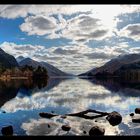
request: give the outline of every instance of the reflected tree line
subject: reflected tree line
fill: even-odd
[[[21,93],[23,90],[20,89],[24,89],[24,91],[26,91],[31,90],[29,91],[36,89],[40,90],[41,89],[47,86],[48,84],[48,79],[44,78],[45,79],[39,79],[33,78],[35,79],[19,80],[14,80],[4,81],[0,80],[0,106],[4,105],[4,103],[15,97],[16,97],[16,96],[20,90]],[[25,94],[27,93],[22,93]]]
[[[130,69],[126,70],[124,69],[120,69],[122,70],[118,70],[115,74],[114,72],[115,75],[120,75],[118,76],[122,78],[120,79],[133,83],[131,82],[136,82],[134,83],[139,82],[140,82],[140,70],[134,69]]]
[[[0,84],[0,106],[4,105],[4,103],[15,97],[16,97],[17,93],[18,95],[19,89],[21,93],[24,90],[20,90],[23,89],[26,91],[36,89],[41,89],[47,86],[48,84],[48,77],[47,70],[43,67],[39,66],[36,68],[34,68],[31,66],[24,65],[26,66],[19,68],[3,69],[5,68],[1,69],[0,73],[2,78],[1,77]],[[22,77],[21,79],[11,79],[11,77]],[[22,79],[23,77],[26,78],[27,79]],[[25,93],[26,92],[22,93],[25,94]]]
[[[43,77],[41,72],[41,74],[37,71],[40,71],[40,68],[36,71],[35,76],[33,76],[27,79],[20,79],[4,80],[0,80],[0,107],[4,105],[5,103],[13,98],[15,98],[19,92],[24,96],[30,96],[35,93],[39,91],[47,91],[53,88],[59,84],[61,82],[67,79],[64,79],[60,78],[62,79],[56,78],[58,79],[48,78],[49,77],[45,78],[44,79],[44,75]]]
[[[140,95],[140,83],[136,80],[137,81],[133,80],[127,80],[119,77],[105,78],[93,77],[95,78],[90,79],[86,79],[89,81],[93,84],[100,85],[114,93],[114,94],[119,92],[119,94],[121,94],[123,96],[135,97],[139,97]]]
[[[140,65],[139,63],[133,64],[128,64],[121,67],[117,70],[112,73],[110,73],[104,70],[104,71],[96,73],[95,75],[92,75],[92,73],[89,73],[88,78],[87,78],[91,83],[104,86],[107,89],[114,92],[123,91],[121,92],[126,94],[125,95],[135,96],[139,96],[140,94]]]

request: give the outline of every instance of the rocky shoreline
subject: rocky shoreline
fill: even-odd
[[[119,125],[122,121],[123,118],[120,113],[119,113],[115,111],[109,113],[107,112],[103,112],[90,109],[76,113],[60,115],[56,114],[53,112],[50,113],[44,112],[39,113],[39,116],[43,118],[50,119],[54,117],[58,117],[63,119],[67,119],[67,116],[83,118],[84,119],[92,120],[97,118],[106,117],[105,119],[109,122],[110,125],[115,126]],[[104,136],[106,131],[105,128],[102,127],[97,125],[93,125],[88,131],[83,131],[83,134],[86,134],[90,136]],[[6,126],[1,129],[1,132],[3,136],[13,136],[14,134],[13,132],[14,128],[10,125],[8,126]],[[140,123],[140,117],[135,117],[136,114],[140,114],[140,108],[136,108],[134,112],[135,113],[131,113],[128,115],[132,118],[132,122],[135,123]],[[69,124],[63,124],[61,127],[62,130],[68,132],[72,129],[72,126]],[[51,128],[51,124],[48,124],[48,128]],[[7,113],[5,112],[4,112],[2,113]],[[87,114],[90,113],[90,115]],[[97,120],[94,121],[97,122]],[[96,113],[97,115],[94,114]]]

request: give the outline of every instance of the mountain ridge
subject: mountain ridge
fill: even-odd
[[[47,69],[48,73],[48,75],[52,77],[53,76],[72,76],[72,74],[69,74],[60,70],[54,66],[48,63],[43,61],[39,62],[32,59],[28,57],[29,58],[26,58],[19,62],[19,66],[22,67],[26,65],[31,66],[35,68],[38,68],[36,67],[41,66]]]
[[[15,57],[7,53],[3,50],[0,48],[0,63],[1,67],[9,68],[18,67],[18,64],[15,58],[13,58]]]
[[[100,67],[94,68],[86,72],[79,75],[77,76],[95,76],[97,74],[105,72],[111,74],[112,74],[123,66],[123,65],[135,63],[140,61],[140,54],[125,54],[127,55],[122,55],[112,59],[106,63],[102,66]]]

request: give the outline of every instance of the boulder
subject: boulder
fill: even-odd
[[[103,128],[98,127],[100,126],[96,126],[92,127],[89,131],[89,135],[92,136],[103,136],[105,132],[105,129]]]
[[[55,116],[58,116],[50,113],[46,113],[42,112],[43,113],[39,113],[40,116],[44,118],[49,118],[49,119]]]
[[[130,113],[130,116],[134,116],[134,113]]]
[[[60,117],[64,119],[68,117],[64,115],[63,115]]]
[[[131,120],[133,121],[131,122],[136,123],[140,123],[140,117],[139,119],[135,118]]]
[[[3,127],[1,131],[1,133],[5,136],[9,136],[13,135],[13,128],[10,124],[10,126]]]
[[[61,130],[68,131],[72,128],[68,125],[64,125],[61,127],[63,129]]]
[[[120,124],[122,120],[122,117],[118,112],[114,111],[110,113],[109,114],[106,118],[112,126],[114,126]]]
[[[82,132],[85,134],[88,132],[84,131]]]
[[[136,108],[135,111],[136,114],[140,114],[140,108]]]
[[[51,127],[49,123],[48,126],[49,129]]]

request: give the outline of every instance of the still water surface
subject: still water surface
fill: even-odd
[[[43,81],[43,83],[32,83],[32,81],[20,81],[4,82],[0,82],[0,131],[3,126],[12,125],[14,130],[14,135],[87,135],[90,128],[94,125],[99,125],[105,129],[105,135],[140,135],[140,124],[132,122],[132,117],[128,115],[133,112],[134,112],[135,108],[140,106],[140,91],[139,84],[125,84],[111,79],[109,80],[91,80],[75,78],[69,79],[62,79],[58,78],[56,79],[50,79],[47,81]],[[41,118],[39,115],[40,112],[53,112],[58,114],[75,113],[87,109],[94,109],[100,111],[110,112],[115,111],[119,112],[123,117],[121,124],[115,126],[111,126],[108,121],[104,117],[93,120],[89,120],[81,118],[75,117],[67,117],[65,120],[59,117],[55,117],[50,119],[45,118]],[[64,124],[68,124],[71,126],[71,130],[68,132],[62,130],[61,127]],[[88,132],[85,134],[82,132],[84,131]],[[51,127],[47,127],[49,123]],[[4,110],[7,113],[3,113]],[[140,117],[138,114],[137,117]]]

